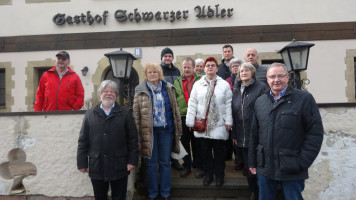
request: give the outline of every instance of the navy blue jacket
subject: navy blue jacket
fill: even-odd
[[[257,99],[254,108],[254,114],[251,127],[248,161],[248,167],[257,167],[257,173],[264,175],[273,180],[300,180],[308,178],[308,170],[317,156],[320,150],[323,138],[323,126],[319,110],[313,97],[310,93],[288,87],[284,96],[276,103],[269,92],[264,94]]]

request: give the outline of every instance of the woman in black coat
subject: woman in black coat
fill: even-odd
[[[255,67],[249,63],[242,63],[239,68],[238,73],[239,80],[237,83],[235,91],[233,92],[232,103],[232,113],[233,119],[232,138],[234,143],[239,149],[242,153],[244,164],[244,169],[247,176],[249,187],[251,194],[251,199],[257,199],[258,192],[257,185],[257,180],[256,175],[253,175],[249,172],[247,164],[249,139],[252,116],[253,116],[253,110],[256,99],[268,89],[268,86],[264,83],[255,79],[255,75],[256,71]]]
[[[138,135],[134,120],[129,110],[115,103],[118,90],[117,84],[110,80],[104,80],[97,92],[100,97],[101,103],[95,107],[86,112],[82,125],[78,142],[77,159],[77,166],[80,171],[84,173],[89,172],[94,191],[95,200],[107,200],[108,189],[110,184],[112,200],[122,200],[126,199],[127,181],[130,170],[137,166],[138,160]]]

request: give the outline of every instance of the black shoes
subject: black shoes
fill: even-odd
[[[251,192],[251,194],[249,200],[258,200],[258,195],[254,194],[256,193]]]
[[[179,160],[172,160],[171,162],[171,166],[178,171],[182,171],[183,169],[182,165],[179,165],[181,164],[177,161]]]
[[[204,180],[203,181],[203,185],[206,186],[211,185],[209,184],[213,181],[213,177],[209,176],[205,176]]]
[[[216,178],[216,186],[219,187],[223,186],[224,182],[224,178]]]
[[[235,164],[235,165],[234,169],[237,171],[240,170],[244,168],[244,163],[239,163]]]
[[[196,178],[203,178],[204,176],[204,172],[201,168],[197,168],[195,175]]]
[[[184,169],[180,172],[180,175],[181,177],[185,177],[189,175],[191,173],[191,169]]]

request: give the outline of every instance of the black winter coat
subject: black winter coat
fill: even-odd
[[[248,162],[248,167],[257,167],[257,173],[264,175],[273,180],[300,180],[308,178],[308,170],[317,156],[320,150],[323,138],[323,127],[319,110],[313,97],[310,93],[296,89],[288,88],[284,96],[275,104],[273,97],[268,93],[264,94],[256,100],[253,119],[251,129],[251,133],[249,149]]]
[[[77,157],[77,165],[78,169],[89,168],[89,175],[92,179],[108,181],[120,179],[129,174],[127,170],[127,164],[137,166],[138,162],[138,136],[136,127],[132,115],[129,110],[116,104],[108,117],[104,112],[99,105],[92,109],[87,110],[81,128],[78,142]]]
[[[162,62],[160,65],[162,69],[164,78],[164,80],[172,84],[173,85],[175,80],[181,75],[179,69],[173,65],[173,62],[171,65],[171,67],[170,67],[166,65]]]
[[[232,127],[232,139],[237,139],[237,146],[241,147],[248,148],[249,142],[250,132],[254,106],[255,102],[260,95],[267,91],[268,87],[264,82],[258,81],[254,77],[244,91],[242,95],[240,89],[242,84],[241,79],[237,84],[237,89],[233,92],[232,103],[233,129]]]
[[[225,66],[224,60],[224,58],[221,62],[223,63],[219,64],[218,69],[217,75],[223,79],[226,80],[226,79],[231,77],[231,72],[228,66],[226,64]]]

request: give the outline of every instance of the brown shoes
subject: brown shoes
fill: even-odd
[[[171,200],[171,197],[162,197],[163,200]]]

